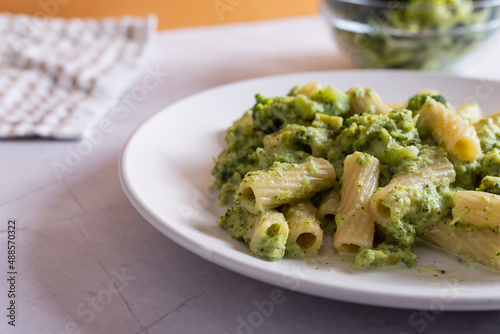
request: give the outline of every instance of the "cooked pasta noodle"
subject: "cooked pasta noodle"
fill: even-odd
[[[399,186],[408,186],[421,189],[426,186],[444,178],[450,179],[452,182],[455,178],[455,171],[453,165],[445,158],[438,158],[430,165],[414,172],[409,172],[392,179],[390,183],[384,187],[377,190],[371,198],[371,212],[377,223],[385,227],[392,221],[398,221],[404,214],[411,205],[411,198],[404,199],[391,197],[391,193]]]
[[[289,227],[289,233],[287,241],[287,254],[293,257],[308,255],[312,255],[318,252],[323,242],[323,231],[320,226],[320,222],[316,217],[316,209],[310,201],[305,201],[290,205],[284,213]]]
[[[426,235],[422,237],[425,241],[444,249],[456,255],[465,257],[469,257],[484,264],[495,268],[500,269],[500,236],[497,231],[494,232],[487,228],[474,228],[458,227],[448,222],[440,222],[431,229]]]
[[[444,147],[451,156],[462,161],[473,161],[477,160],[481,152],[480,142],[475,130],[470,121],[461,117],[455,112],[442,104],[429,97],[428,97],[419,113],[419,117],[418,122],[423,124],[429,128],[432,135],[437,142]]]
[[[370,201],[371,196],[377,188],[380,169],[380,163],[376,158],[360,152],[356,152],[346,157],[344,161],[344,170],[340,206],[336,218],[337,226],[337,230],[334,236],[334,246],[340,252],[355,252],[361,247],[372,248],[375,228],[375,223],[369,209]]]
[[[256,214],[264,211],[298,199],[308,197],[314,193],[331,187],[335,180],[335,172],[333,166],[326,160],[322,158],[310,158],[302,164],[276,164],[268,171],[263,171],[251,172],[246,175],[241,182],[239,187],[235,194],[235,201],[242,204],[249,211]]]
[[[496,230],[500,224],[500,196],[498,195],[480,191],[458,191],[453,195],[454,205],[452,212],[454,221],[460,221],[479,227],[488,227]]]
[[[382,114],[387,114],[392,110],[389,106],[382,102],[380,97],[373,89],[369,88],[357,87],[353,87],[346,92],[350,97],[350,114],[359,114],[367,111],[371,111],[375,113]]]
[[[318,207],[317,217],[321,221],[326,223],[334,219],[334,215],[335,216],[340,205],[340,192],[337,188],[333,188],[325,195],[323,197]]]

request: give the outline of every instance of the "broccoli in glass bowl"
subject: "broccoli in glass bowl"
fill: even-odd
[[[324,0],[320,6],[320,10],[333,29],[336,40],[348,57],[359,67],[372,68],[394,68],[436,70],[450,69],[457,61],[478,50],[480,46],[487,46],[488,41],[500,28],[500,0],[477,1],[473,0],[409,0],[395,1],[373,0]]]

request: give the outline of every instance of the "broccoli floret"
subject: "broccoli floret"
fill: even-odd
[[[337,160],[337,155],[344,156],[354,153],[356,151],[362,151],[374,156],[379,159],[381,163],[392,165],[398,164],[402,160],[415,156],[419,151],[413,146],[419,144],[420,140],[409,110],[394,110],[387,114],[372,114],[366,113],[359,115],[357,114],[344,121],[345,127],[336,139],[334,147],[329,153],[328,158],[332,161]]]
[[[295,104],[295,97],[291,96],[285,96],[273,98],[266,98],[257,93],[256,98],[256,103],[252,110],[253,118],[255,129],[259,130],[267,134],[278,131],[287,124],[303,124],[305,123],[299,116],[296,111]]]
[[[280,130],[288,124],[311,125],[317,113],[333,116],[338,116],[346,114],[349,109],[349,96],[339,91],[330,85],[315,92],[309,97],[301,94],[289,96],[284,96],[272,98],[266,98],[259,94],[256,95],[256,103],[253,108],[253,118],[256,129],[262,131],[267,134],[275,132]]]
[[[481,169],[481,177],[490,176],[500,176],[500,149],[495,148],[489,152],[484,155],[481,160],[482,160]]]
[[[478,191],[488,192],[493,194],[500,195],[500,177],[491,176],[487,176],[482,179],[482,180],[479,188],[475,189]]]
[[[249,212],[241,206],[234,206],[236,207],[229,208],[224,215],[220,218],[219,222],[219,226],[223,228],[232,238],[243,241],[249,244],[250,240],[250,233],[257,216]]]

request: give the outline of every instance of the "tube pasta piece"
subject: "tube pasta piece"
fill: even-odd
[[[407,186],[410,185],[420,187],[427,185],[434,182],[436,180],[447,178],[452,182],[455,180],[456,174],[455,170],[451,162],[446,158],[442,157],[434,160],[431,164],[416,171],[403,174],[398,176],[391,181],[388,185],[395,184],[403,185]]]
[[[436,246],[444,249],[452,253],[460,256],[469,257],[493,268],[500,269],[500,236],[497,231],[492,231],[487,228],[465,228],[454,225],[448,222],[440,222],[425,234],[422,239]]]
[[[340,203],[341,199],[339,190],[333,187],[322,199],[318,207],[317,215],[318,219],[324,223],[327,223],[334,219],[334,217],[337,213],[339,206],[340,208]]]
[[[373,240],[375,228],[375,222],[369,211],[370,198],[378,186],[378,181],[380,169],[380,163],[376,158],[367,154],[359,152],[355,153],[346,157],[344,161],[344,168],[343,181],[341,191],[341,200],[339,210],[336,218],[337,226],[337,230],[334,236],[334,246],[340,252],[355,252],[360,248],[364,247],[371,248],[373,245]]]
[[[303,126],[296,124],[291,124],[284,127],[281,131],[267,135],[263,138],[263,149],[266,151],[278,146],[286,147],[295,150],[301,150],[305,152],[309,152],[312,156],[316,157],[325,156],[326,154],[325,148],[331,140],[329,131],[325,128],[309,126]],[[341,122],[339,126],[340,128],[342,123]]]
[[[454,111],[437,102],[433,99],[428,97],[419,112],[419,116],[418,123],[423,123],[429,128],[432,135],[437,142],[446,149],[449,154],[458,160],[472,162],[478,159],[481,152],[480,142],[475,129],[469,121],[461,117]]]
[[[320,226],[320,221],[316,217],[316,208],[308,201],[291,204],[284,213],[289,227],[289,231],[286,248],[286,255],[290,257],[297,257],[316,254],[321,247],[323,240],[323,231]]]
[[[454,222],[459,221],[475,226],[497,230],[500,223],[500,196],[498,195],[480,191],[458,191],[453,195],[454,205],[452,212]]]
[[[440,92],[438,90],[430,88],[426,88],[428,89],[423,89],[418,91],[417,94],[418,95],[432,95],[430,96],[440,95]]]
[[[264,150],[268,150],[276,146],[278,146],[282,145],[286,135],[285,136],[282,132],[279,132],[271,134],[265,136],[263,140],[264,147],[263,148]]]
[[[304,95],[308,97],[314,93],[322,88],[322,86],[320,82],[314,81],[315,82],[311,82],[302,87],[298,90],[297,95],[302,94],[300,95]]]
[[[249,243],[250,251],[254,256],[272,261],[277,261],[285,255],[286,243],[288,237],[289,231],[288,225],[283,214],[275,210],[270,210],[257,217],[250,233],[250,239]]]
[[[336,132],[341,130],[342,128],[343,122],[343,118],[339,116],[334,116],[328,115],[321,113],[317,113],[316,112],[314,121],[312,122],[312,126],[320,128],[325,127],[327,127],[331,129]]]
[[[251,213],[258,214],[275,207],[307,197],[319,191],[327,189],[333,186],[336,177],[334,168],[328,161],[322,158],[314,158],[310,157],[306,162],[299,164],[276,163],[267,171],[259,171],[247,173],[241,182],[235,194],[235,201],[242,204]]]
[[[407,173],[396,177],[386,186],[377,190],[371,198],[371,203],[370,210],[376,222],[383,227],[387,227],[391,221],[397,221],[402,217],[411,204],[411,198],[398,199],[398,201],[390,195],[398,186],[409,186],[422,189],[426,186],[444,178],[448,178],[452,183],[455,179],[456,174],[452,164],[445,158],[438,158],[430,165],[413,172]]]
[[[385,104],[389,107],[390,110],[399,109],[406,109],[407,103],[403,103],[399,102],[397,103],[389,103]]]
[[[478,104],[471,102],[466,104],[465,104],[457,108],[457,114],[461,116],[463,118],[469,119],[471,123],[475,123],[481,119],[482,117],[482,111]]]
[[[373,89],[369,88],[358,87],[354,87],[350,89],[345,93],[350,97],[350,115],[363,113],[367,111],[371,111],[378,114],[387,114],[392,110],[389,106],[383,103],[380,97]]]

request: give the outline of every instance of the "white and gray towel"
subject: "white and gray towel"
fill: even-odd
[[[144,63],[149,48],[156,32],[156,19],[153,15],[143,18],[126,17],[101,19],[73,19],[67,20],[56,18],[40,20],[35,17],[20,15],[0,14],[0,109],[0,138],[39,137],[62,139],[78,139],[85,135],[109,109],[115,105],[120,97],[133,81]]]

